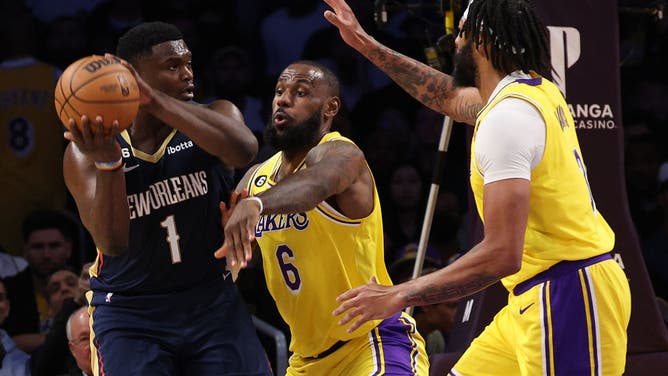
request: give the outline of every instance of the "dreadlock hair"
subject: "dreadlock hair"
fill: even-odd
[[[292,63],[289,65],[300,64],[307,65],[316,68],[322,72],[324,76],[324,79],[328,84],[330,88],[330,94],[333,96],[340,96],[340,85],[339,81],[337,77],[328,67],[321,63],[316,61],[306,60],[301,60]]]
[[[464,23],[462,32],[475,43],[476,47],[483,46],[486,55],[491,61],[494,68],[506,74],[510,73],[516,70],[521,70],[527,73],[532,70],[549,79],[551,78],[551,72],[550,53],[547,36],[547,30],[536,11],[531,0],[473,0],[470,5],[467,18]]]
[[[184,39],[181,31],[175,26],[171,24],[163,22],[149,22],[140,24],[128,30],[124,35],[119,38],[116,51],[116,55],[132,64],[136,63],[138,59],[151,53],[153,46],[164,42]]]

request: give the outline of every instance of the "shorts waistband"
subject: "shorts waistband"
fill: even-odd
[[[613,259],[609,253],[605,253],[588,259],[569,261],[563,261],[556,264],[544,271],[539,273],[532,277],[520,283],[513,288],[513,293],[515,296],[520,295],[536,285],[557,277],[558,276],[581,269],[606,260]]]
[[[309,357],[304,357],[305,360],[311,360],[323,358],[333,353],[347,343],[347,341],[339,341],[326,350],[316,355]]]

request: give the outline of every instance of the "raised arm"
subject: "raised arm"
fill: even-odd
[[[101,121],[92,123],[86,118],[82,120],[83,131],[79,132],[75,125],[70,124],[71,131],[65,133],[65,138],[71,141],[64,154],[63,166],[65,182],[77,205],[82,223],[89,231],[97,247],[104,255],[119,256],[127,251],[129,235],[129,209],[126,198],[125,179],[122,168],[107,171],[96,168],[95,162],[105,162],[116,161],[121,158],[120,146],[114,137],[120,131],[116,125],[109,131],[105,132],[102,127]]]
[[[141,93],[140,101],[142,108],[165,123],[187,135],[198,145],[211,154],[216,156],[227,166],[237,168],[246,166],[257,154],[258,144],[254,135],[245,124],[242,114],[236,106],[227,100],[217,100],[206,106],[177,99],[153,88],[144,81],[134,68],[128,62],[121,60],[124,65],[133,72]]]
[[[187,135],[198,145],[211,154],[216,156],[229,167],[238,168],[247,166],[253,159],[257,153],[258,147],[257,139],[245,124],[242,114],[236,106],[227,100],[218,100],[207,106],[203,106],[178,100],[156,90],[153,102],[145,108],[152,114],[167,124]]]
[[[395,51],[381,44],[372,37],[363,29],[345,0],[323,0],[333,9],[325,12],[324,16],[331,23],[338,28],[343,40],[363,55],[418,101],[438,112],[446,114],[456,121],[474,124],[477,112],[483,107],[482,100],[476,88],[463,88],[455,87],[453,77],[428,66],[416,60]]]

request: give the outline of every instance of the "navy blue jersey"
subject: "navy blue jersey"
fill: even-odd
[[[223,236],[218,202],[228,199],[233,183],[233,171],[225,168],[217,158],[201,149],[187,136],[175,130],[166,139],[157,152],[151,155],[132,148],[128,132],[124,131],[117,138],[121,145],[128,203],[130,211],[130,224],[129,249],[125,255],[117,257],[103,255],[99,249],[96,262],[91,269],[91,289],[97,293],[112,293],[125,295],[170,293],[192,288],[222,276],[225,271],[225,261],[213,258],[214,251],[223,244]]]

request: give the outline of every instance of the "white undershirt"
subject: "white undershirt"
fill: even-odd
[[[527,101],[515,98],[506,98],[497,103],[487,114],[478,126],[475,144],[475,155],[477,167],[482,175],[485,184],[505,179],[516,178],[531,180],[531,172],[542,160],[545,144],[545,123],[538,110]],[[532,78],[528,75],[517,70],[501,80],[490,97],[491,102],[499,91],[519,78]]]

